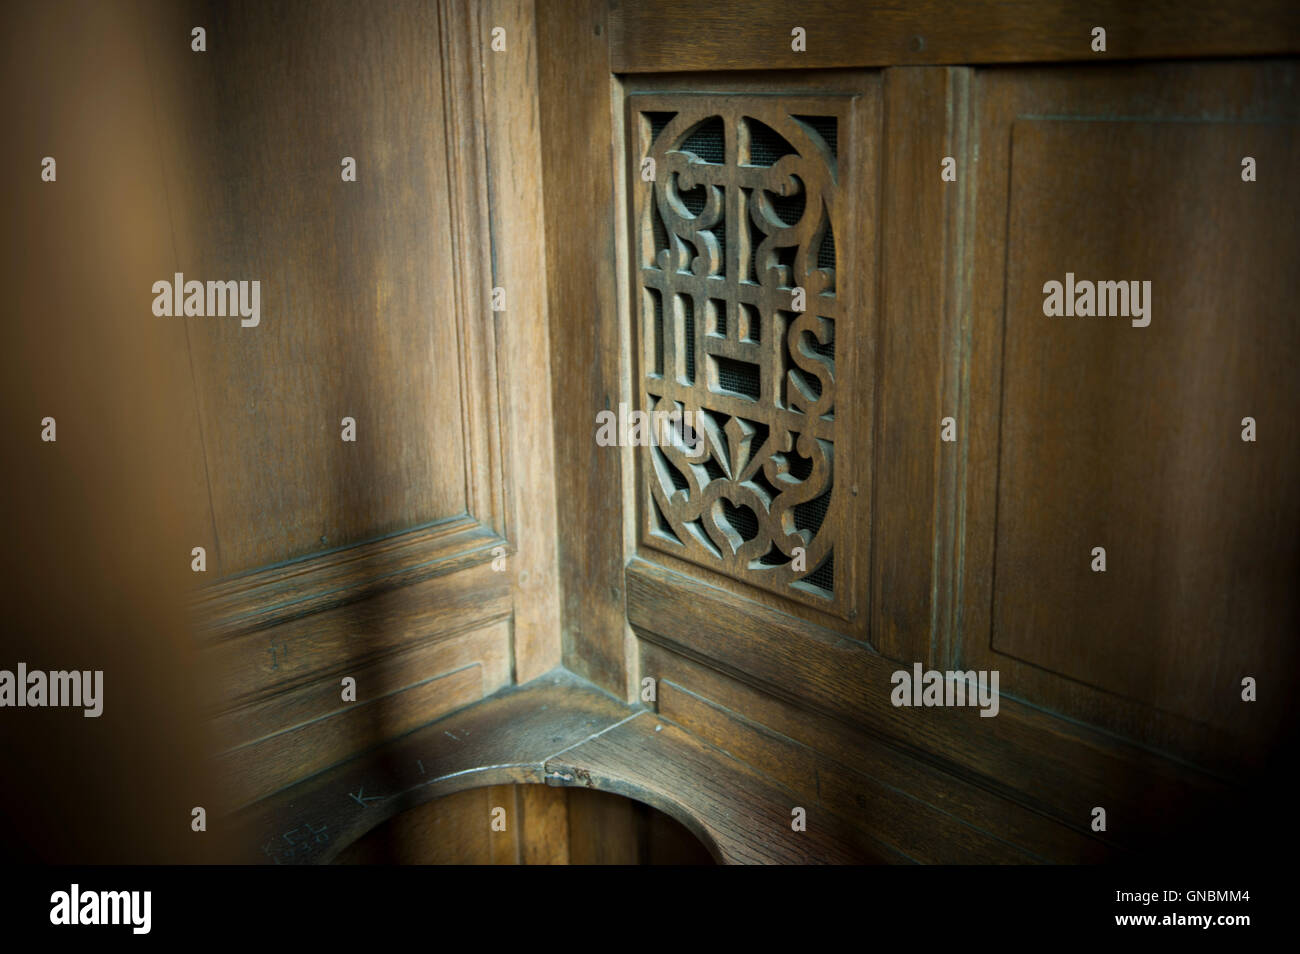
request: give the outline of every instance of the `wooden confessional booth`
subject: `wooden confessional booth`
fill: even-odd
[[[876,3],[697,0],[404,0],[377,4],[304,3],[285,10],[262,3],[168,5],[145,34],[162,127],[159,135],[179,272],[264,278],[260,328],[190,324],[175,344],[187,365],[199,518],[189,537],[207,546],[207,573],[195,596],[222,797],[212,857],[267,862],[1073,863],[1227,852],[1275,821],[1272,781],[1294,715],[1288,689],[1300,624],[1300,328],[1299,21],[1294,4],[1047,2]],[[193,21],[209,31],[205,57],[171,41]]]

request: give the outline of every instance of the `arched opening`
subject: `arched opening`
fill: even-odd
[[[715,863],[706,846],[678,821],[650,805],[617,794],[585,788],[564,788],[541,785],[500,785],[471,789],[434,799],[392,817],[356,839],[334,857],[335,864],[600,864],[707,865]]]

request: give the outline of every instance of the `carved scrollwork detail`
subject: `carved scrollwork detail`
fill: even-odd
[[[837,326],[842,320],[834,236],[838,222],[837,115],[794,115],[781,109],[776,98],[663,96],[637,112],[636,149],[653,161],[654,178],[637,201],[640,323],[644,352],[642,390],[648,411],[683,413],[699,439],[664,441],[641,451],[647,492],[646,541],[749,583],[812,602],[834,599],[837,501],[834,492]]]

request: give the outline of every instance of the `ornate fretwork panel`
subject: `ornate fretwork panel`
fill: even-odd
[[[851,116],[848,97],[638,94],[631,97],[629,115],[635,256],[633,303],[637,311],[642,410],[685,414],[700,439],[686,442],[679,427],[639,451],[642,479],[642,543],[790,598],[847,616],[853,603],[842,553],[857,542],[843,539],[852,523],[835,480],[843,441],[842,418],[859,412],[844,406],[842,359],[856,329],[847,288],[852,278],[836,240],[846,234],[844,157],[838,144]]]

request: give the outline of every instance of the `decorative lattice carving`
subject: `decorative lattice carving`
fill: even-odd
[[[677,437],[640,450],[646,496],[643,541],[752,584],[823,606],[836,597],[835,546],[836,340],[842,300],[837,293],[837,109],[818,116],[788,111],[777,96],[639,96],[631,113],[637,170],[645,175],[633,182],[638,267],[635,274],[642,358],[642,395],[647,411],[684,412],[702,438],[693,446]]]

